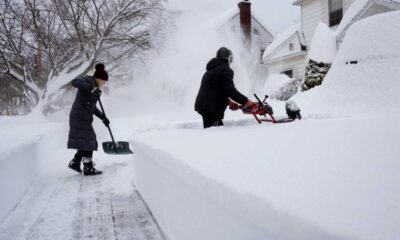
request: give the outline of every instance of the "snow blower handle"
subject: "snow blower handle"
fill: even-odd
[[[263,106],[263,103],[255,93],[254,95],[258,102],[259,106]],[[267,95],[266,94],[266,96],[267,96]]]
[[[115,146],[116,144],[116,143],[113,136],[110,126],[108,125],[107,127],[109,131],[110,135],[112,139],[112,141],[114,144]],[[105,118],[106,116],[106,114],[103,107],[102,103],[100,99],[100,96],[98,99],[102,112],[104,116]]]

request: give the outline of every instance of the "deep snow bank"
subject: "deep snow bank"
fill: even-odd
[[[304,114],[356,115],[368,115],[397,113],[400,108],[400,82],[398,78],[400,74],[399,61],[400,63],[400,45],[397,43],[400,38],[400,11],[387,13],[378,15],[364,19],[356,23],[349,29],[331,68],[322,85],[312,90],[297,95],[294,99],[298,103]]]
[[[46,168],[42,166],[47,161],[53,147],[61,141],[65,142],[65,138],[60,137],[61,126],[56,124],[46,122],[44,123],[35,123],[29,122],[29,119],[13,117],[15,118],[1,118],[0,137],[1,135],[0,151],[0,224],[18,203],[25,193],[38,173]]]
[[[176,240],[191,239],[325,239],[396,239],[400,234],[400,209],[398,203],[400,199],[400,190],[398,186],[400,179],[400,150],[394,140],[400,133],[398,118],[380,119],[307,121],[283,125],[259,125],[243,127],[229,127],[205,130],[199,129],[160,131],[153,131],[136,136],[135,145],[135,184],[139,189],[168,238]]]

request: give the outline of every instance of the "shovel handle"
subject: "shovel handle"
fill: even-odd
[[[102,112],[104,116],[105,118],[106,116],[106,114],[103,107],[102,103],[100,99],[100,96],[98,99]],[[111,137],[114,144],[114,147],[116,143],[113,136],[110,126],[107,126],[108,129]]]

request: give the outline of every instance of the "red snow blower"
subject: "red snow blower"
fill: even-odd
[[[254,94],[255,98],[257,99],[258,103],[257,109],[251,109],[244,106],[240,106],[244,114],[251,114],[254,116],[258,123],[266,122],[270,122],[275,124],[280,123],[286,123],[294,121],[297,119],[300,120],[301,118],[300,110],[298,106],[296,105],[294,101],[288,101],[285,106],[288,117],[287,118],[277,119],[273,116],[273,110],[271,106],[266,102],[269,96],[265,94],[265,97],[263,101],[260,100],[258,96]]]

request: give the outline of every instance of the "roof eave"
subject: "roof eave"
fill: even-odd
[[[263,64],[269,64],[277,62],[282,62],[283,60],[297,57],[302,56],[306,56],[307,54],[307,52],[305,51],[299,51],[297,52],[291,53],[283,56],[277,57],[279,58],[274,58],[266,60],[263,60]]]
[[[303,0],[296,0],[296,1],[291,4],[295,6],[299,6],[305,1]]]

